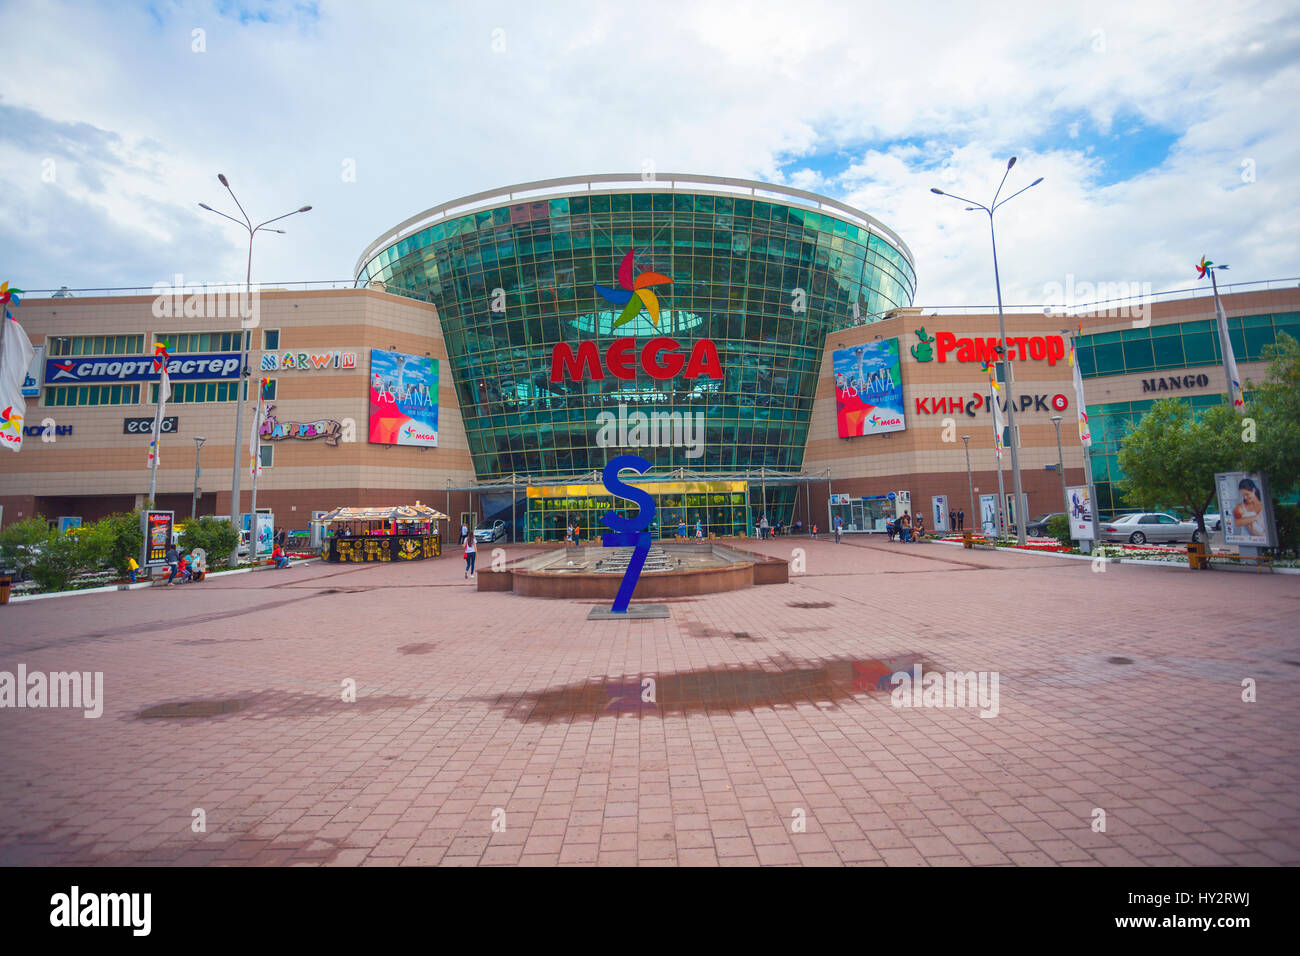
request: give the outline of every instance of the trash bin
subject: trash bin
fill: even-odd
[[[1193,542],[1189,544],[1187,549],[1189,568],[1195,570],[1208,569],[1209,565],[1207,548],[1204,542]]]
[[[11,578],[7,576],[0,576],[0,605],[4,605],[9,602],[11,585]]]

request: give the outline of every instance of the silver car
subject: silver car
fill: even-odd
[[[1195,522],[1184,522],[1166,513],[1133,513],[1120,516],[1114,519],[1099,523],[1099,534],[1102,541],[1138,544],[1184,541],[1200,542],[1202,536]]]

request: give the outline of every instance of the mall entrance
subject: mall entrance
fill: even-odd
[[[655,500],[656,516],[649,529],[654,540],[677,537],[679,522],[686,522],[688,537],[694,538],[697,521],[701,525],[704,536],[724,537],[752,533],[753,521],[746,481],[719,480],[710,481],[626,482],[650,495]],[[564,541],[567,528],[577,522],[584,540],[594,540],[607,530],[600,519],[612,509],[624,516],[634,516],[638,511],[637,503],[610,495],[603,484],[529,485],[525,492],[527,507],[523,520],[523,540]]]

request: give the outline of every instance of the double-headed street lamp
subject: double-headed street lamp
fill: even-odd
[[[1007,177],[1016,160],[1014,156],[1008,161],[1006,170],[992,202],[987,206],[933,187],[930,192],[968,203],[967,211],[982,210],[989,216],[999,320],[1000,338],[999,354],[1005,364],[1006,373],[1004,377],[1006,389],[1007,421],[1011,439],[1010,444],[1011,450],[1016,512],[1025,509],[1018,455],[1018,445],[1015,421],[1015,413],[1011,382],[1010,366],[1006,357],[1006,334],[996,250],[996,240],[993,219],[994,212],[1001,206],[1022,193],[1044,181],[1041,177],[1012,195],[999,201],[998,197]],[[1017,515],[1017,543],[1022,546],[1026,544],[1026,528],[1027,516]]]
[[[237,383],[233,474],[232,479],[231,524],[238,530],[240,525],[241,472],[243,393],[243,386],[249,377],[248,358],[252,326],[245,326],[245,316],[241,315],[241,370],[240,379]],[[246,277],[246,307],[251,318],[251,262],[254,236],[259,230],[283,234],[285,230],[265,228],[272,223],[296,214],[310,211],[313,206],[307,205],[254,226],[230,186],[224,174],[218,174],[219,182],[227,189],[243,217],[242,221],[211,207],[205,203],[199,203],[199,207],[228,219],[248,231],[249,243]],[[259,461],[253,461],[253,495],[250,507],[251,521],[250,538],[256,535],[256,477]],[[238,565],[238,543],[229,558],[231,567]],[[255,548],[250,554],[256,555]]]

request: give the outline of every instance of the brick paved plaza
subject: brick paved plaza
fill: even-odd
[[[20,602],[0,609],[0,671],[103,671],[106,704],[99,720],[75,710],[0,709],[0,864],[1064,864],[1300,864],[1300,577],[1110,565],[1100,574],[1081,560],[861,541],[776,541],[754,546],[776,555],[805,547],[808,572],[786,584],[672,602],[670,620],[587,622],[590,605],[476,592],[456,558],[398,566],[298,565],[287,571],[221,576],[199,585]],[[998,714],[984,719],[977,708],[895,707],[874,676],[919,662],[926,670],[998,672]],[[184,702],[201,716],[140,717],[148,708]],[[1242,679],[1255,679],[1258,702],[1242,702]],[[1106,832],[1093,832],[1094,808],[1106,811]],[[356,681],[356,703],[342,700],[344,681]],[[653,679],[654,702],[641,700],[644,679]],[[200,807],[207,832],[192,831]]]

